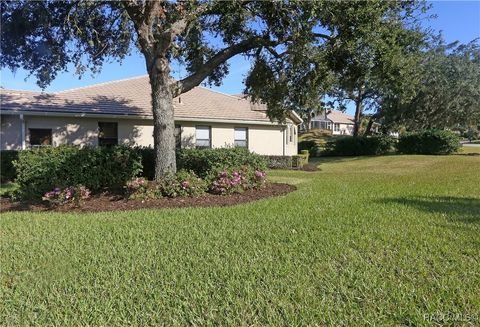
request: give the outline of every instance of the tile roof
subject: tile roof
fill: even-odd
[[[142,76],[116,81],[51,93],[47,93],[1,89],[1,110],[62,113],[101,114],[135,116],[152,116],[151,110],[150,91],[148,76]],[[174,114],[176,119],[215,119],[257,121],[271,123],[266,114],[266,109],[264,105],[251,103],[248,99],[222,93],[201,87],[196,87],[174,99]]]
[[[327,118],[331,120],[334,123],[350,124],[354,124],[354,117],[350,115],[344,113],[340,111],[335,110],[331,110],[331,112],[327,113]]]

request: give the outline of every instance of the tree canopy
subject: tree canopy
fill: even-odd
[[[380,109],[382,99],[389,94],[401,94],[405,97],[412,96],[414,92],[412,81],[416,75],[414,70],[420,49],[424,46],[426,34],[419,25],[419,18],[428,8],[424,2],[410,1],[405,2],[389,1],[360,1],[358,2],[328,2],[319,6],[317,30],[324,31],[327,36],[318,42],[313,42],[279,54],[275,53],[269,59],[263,58],[256,62],[251,74],[247,80],[247,92],[265,101],[273,108],[286,107],[302,111],[317,108],[321,98],[328,94],[330,102],[345,108],[346,101],[352,101],[356,104],[355,124],[356,135],[365,109],[376,111]]]
[[[479,128],[480,122],[480,40],[476,39],[466,44],[456,42],[446,45],[441,36],[436,36],[429,44],[429,48],[423,53],[421,59],[416,67],[419,77],[419,81],[416,85],[416,95],[410,99],[405,99],[398,97],[387,98],[384,104],[385,123],[389,125],[401,125],[411,129],[437,128],[442,129],[448,128],[452,129],[457,127],[465,129],[471,127]]]
[[[174,138],[173,97],[189,90],[205,80],[218,84],[228,72],[228,60],[239,53],[261,60],[272,56],[269,50],[281,46],[286,49],[294,49],[325,35],[313,32],[320,2],[290,1],[144,1],[137,0],[103,1],[72,0],[68,1],[27,1],[1,2],[2,15],[1,30],[2,54],[0,65],[14,70],[21,67],[33,74],[42,88],[46,87],[59,73],[68,69],[69,62],[73,64],[77,73],[82,74],[88,71],[98,73],[106,60],[123,60],[135,47],[143,54],[152,90],[152,108],[154,123],[154,144],[156,151],[156,178],[175,171],[175,143]],[[171,64],[175,61],[183,63],[187,71],[187,77],[176,81],[171,78]]]

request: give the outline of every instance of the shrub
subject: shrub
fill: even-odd
[[[141,177],[137,177],[127,182],[125,186],[124,186],[127,197],[131,199],[138,198],[145,198],[149,196],[150,195],[148,191],[148,182],[145,178]]]
[[[263,187],[266,183],[266,172],[252,169],[246,166],[239,168],[233,168],[226,170],[220,170],[212,173],[209,179],[211,182],[209,187],[209,191],[214,194],[219,194],[223,195],[226,194],[241,193],[246,190],[251,189],[257,189]]]
[[[141,176],[147,179],[148,180],[153,180],[155,175],[155,157],[154,153],[153,148],[147,147],[137,147],[136,149],[140,154],[141,158],[142,168]]]
[[[110,148],[94,147],[81,148],[73,146],[62,146],[58,147],[46,147],[29,150],[21,151],[18,159],[14,164],[18,173],[16,181],[19,185],[20,193],[23,198],[37,199],[44,193],[55,187],[63,188],[73,185],[83,185],[95,192],[104,188],[121,189],[127,182],[141,172],[141,157],[137,150],[123,146],[118,146]]]
[[[14,165],[13,162],[18,159],[18,151],[14,150],[3,150],[0,154],[0,182],[3,183],[7,182],[12,181],[16,178],[17,173]]]
[[[330,156],[348,156],[371,155],[381,155],[393,151],[395,142],[393,138],[389,136],[385,136],[355,137],[347,136],[345,137],[335,138],[328,141],[322,154]]]
[[[409,154],[450,154],[459,150],[460,146],[460,137],[451,131],[435,130],[427,130],[418,132],[405,134],[400,136],[397,148],[400,153]]]
[[[63,189],[63,190],[57,187],[51,191],[47,192],[43,195],[42,200],[46,201],[51,205],[62,205],[73,202],[76,206],[80,206],[83,200],[89,199],[91,195],[91,191],[86,187],[81,185],[75,186],[70,186]]]
[[[210,174],[213,170],[222,169],[226,169],[234,167],[247,166],[255,170],[266,170],[266,163],[263,157],[250,151],[245,148],[217,148],[215,149],[181,149],[177,151],[177,168],[194,172],[199,177],[203,178]]]
[[[291,169],[293,166],[292,157],[290,156],[284,156],[268,155],[264,155],[266,156],[262,156],[265,158],[267,167],[271,169]]]
[[[301,150],[299,155],[293,156],[292,159],[292,167],[295,168],[301,168],[305,165],[308,164],[309,158],[309,154],[308,150]]]
[[[314,150],[317,146],[317,145],[316,141],[312,140],[303,140],[298,142],[298,151],[300,152],[304,150],[307,150],[309,153],[314,151]]]
[[[157,182],[155,194],[158,196],[164,196],[173,198],[181,196],[189,196],[194,197],[203,195],[207,189],[207,185],[206,181],[198,177],[195,173],[183,170],[172,176],[167,177],[158,183]]]

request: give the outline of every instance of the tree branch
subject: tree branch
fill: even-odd
[[[336,38],[334,36],[330,36],[326,34],[320,33],[313,33],[313,36],[316,37],[322,38],[326,39],[330,41],[332,41]]]
[[[179,81],[172,83],[172,90],[174,97],[186,92],[198,85],[207,77],[221,64],[236,55],[253,49],[268,46],[275,46],[282,42],[274,41],[264,37],[254,37],[228,47],[221,50],[206,62],[204,64],[201,68],[191,75]]]

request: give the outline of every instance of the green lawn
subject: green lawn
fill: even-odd
[[[460,153],[480,153],[480,146],[477,146],[465,145],[463,146],[462,146],[459,152]]]
[[[319,162],[321,170],[315,173],[288,171],[271,172],[272,179],[296,184],[299,190],[287,196],[228,208],[149,210],[133,212],[87,214],[27,213],[2,214],[0,220],[0,326],[55,325],[179,325],[363,325],[430,326],[431,322],[424,319],[425,315],[455,317],[469,320],[474,326],[480,321],[480,157],[455,156],[394,156],[340,159],[331,158]]]

